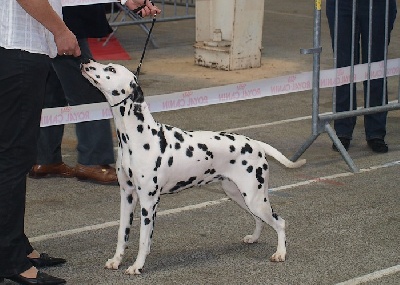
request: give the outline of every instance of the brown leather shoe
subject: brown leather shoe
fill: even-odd
[[[62,177],[66,178],[75,177],[75,169],[67,165],[63,162],[59,163],[42,165],[34,165],[30,171],[29,172],[28,176],[35,179],[51,177]]]
[[[76,177],[80,180],[88,180],[96,183],[105,184],[117,184],[118,182],[115,168],[112,167],[108,165],[104,165],[86,166],[81,164],[77,164],[75,168],[76,173]]]

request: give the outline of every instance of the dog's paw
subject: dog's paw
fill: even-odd
[[[110,259],[106,262],[105,267],[107,269],[111,269],[116,270],[118,269],[121,262],[122,261],[115,258],[111,258],[113,259]]]
[[[252,235],[248,235],[243,238],[243,242],[249,244],[256,243],[258,239],[259,238],[256,238]]]
[[[128,267],[128,268],[125,272],[125,274],[132,275],[139,275],[141,274],[143,270],[142,268],[138,268],[134,263],[132,266]]]
[[[285,261],[285,259],[286,253],[282,253],[277,251],[277,252],[272,255],[270,259],[273,262],[281,262]]]

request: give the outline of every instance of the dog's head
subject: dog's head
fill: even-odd
[[[109,64],[105,65],[89,59],[88,61],[81,63],[81,71],[83,76],[103,93],[111,106],[116,106],[125,102],[129,97],[136,103],[143,103],[144,99],[143,93],[137,82],[137,77],[130,71],[122,65],[114,64]]]

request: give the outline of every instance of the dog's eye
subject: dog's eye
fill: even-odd
[[[108,72],[116,73],[116,72],[115,68],[111,66],[106,66],[108,67],[104,68],[105,71],[110,71]]]

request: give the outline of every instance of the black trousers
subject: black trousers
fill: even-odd
[[[44,108],[64,107],[68,104],[72,106],[77,105],[102,102],[106,102],[104,95],[86,79],[82,75],[80,71],[80,60],[71,56],[59,56],[51,61],[53,68],[47,82]],[[115,162],[111,127],[110,120],[95,120],[76,124],[77,146],[77,157],[78,163],[85,165],[102,165],[111,164]],[[61,145],[64,131],[64,125],[58,125],[41,128],[38,144],[38,149],[37,164],[47,164],[58,163],[62,161]],[[78,39],[83,58],[92,58],[87,39]]]
[[[46,79],[50,69],[50,59],[45,55],[34,54],[19,50],[8,50],[0,47],[0,160],[0,276],[5,277],[21,273],[32,266],[27,257],[33,249],[24,233],[24,221],[26,197],[26,175],[36,160],[36,144],[39,132],[40,118],[45,90]]]

